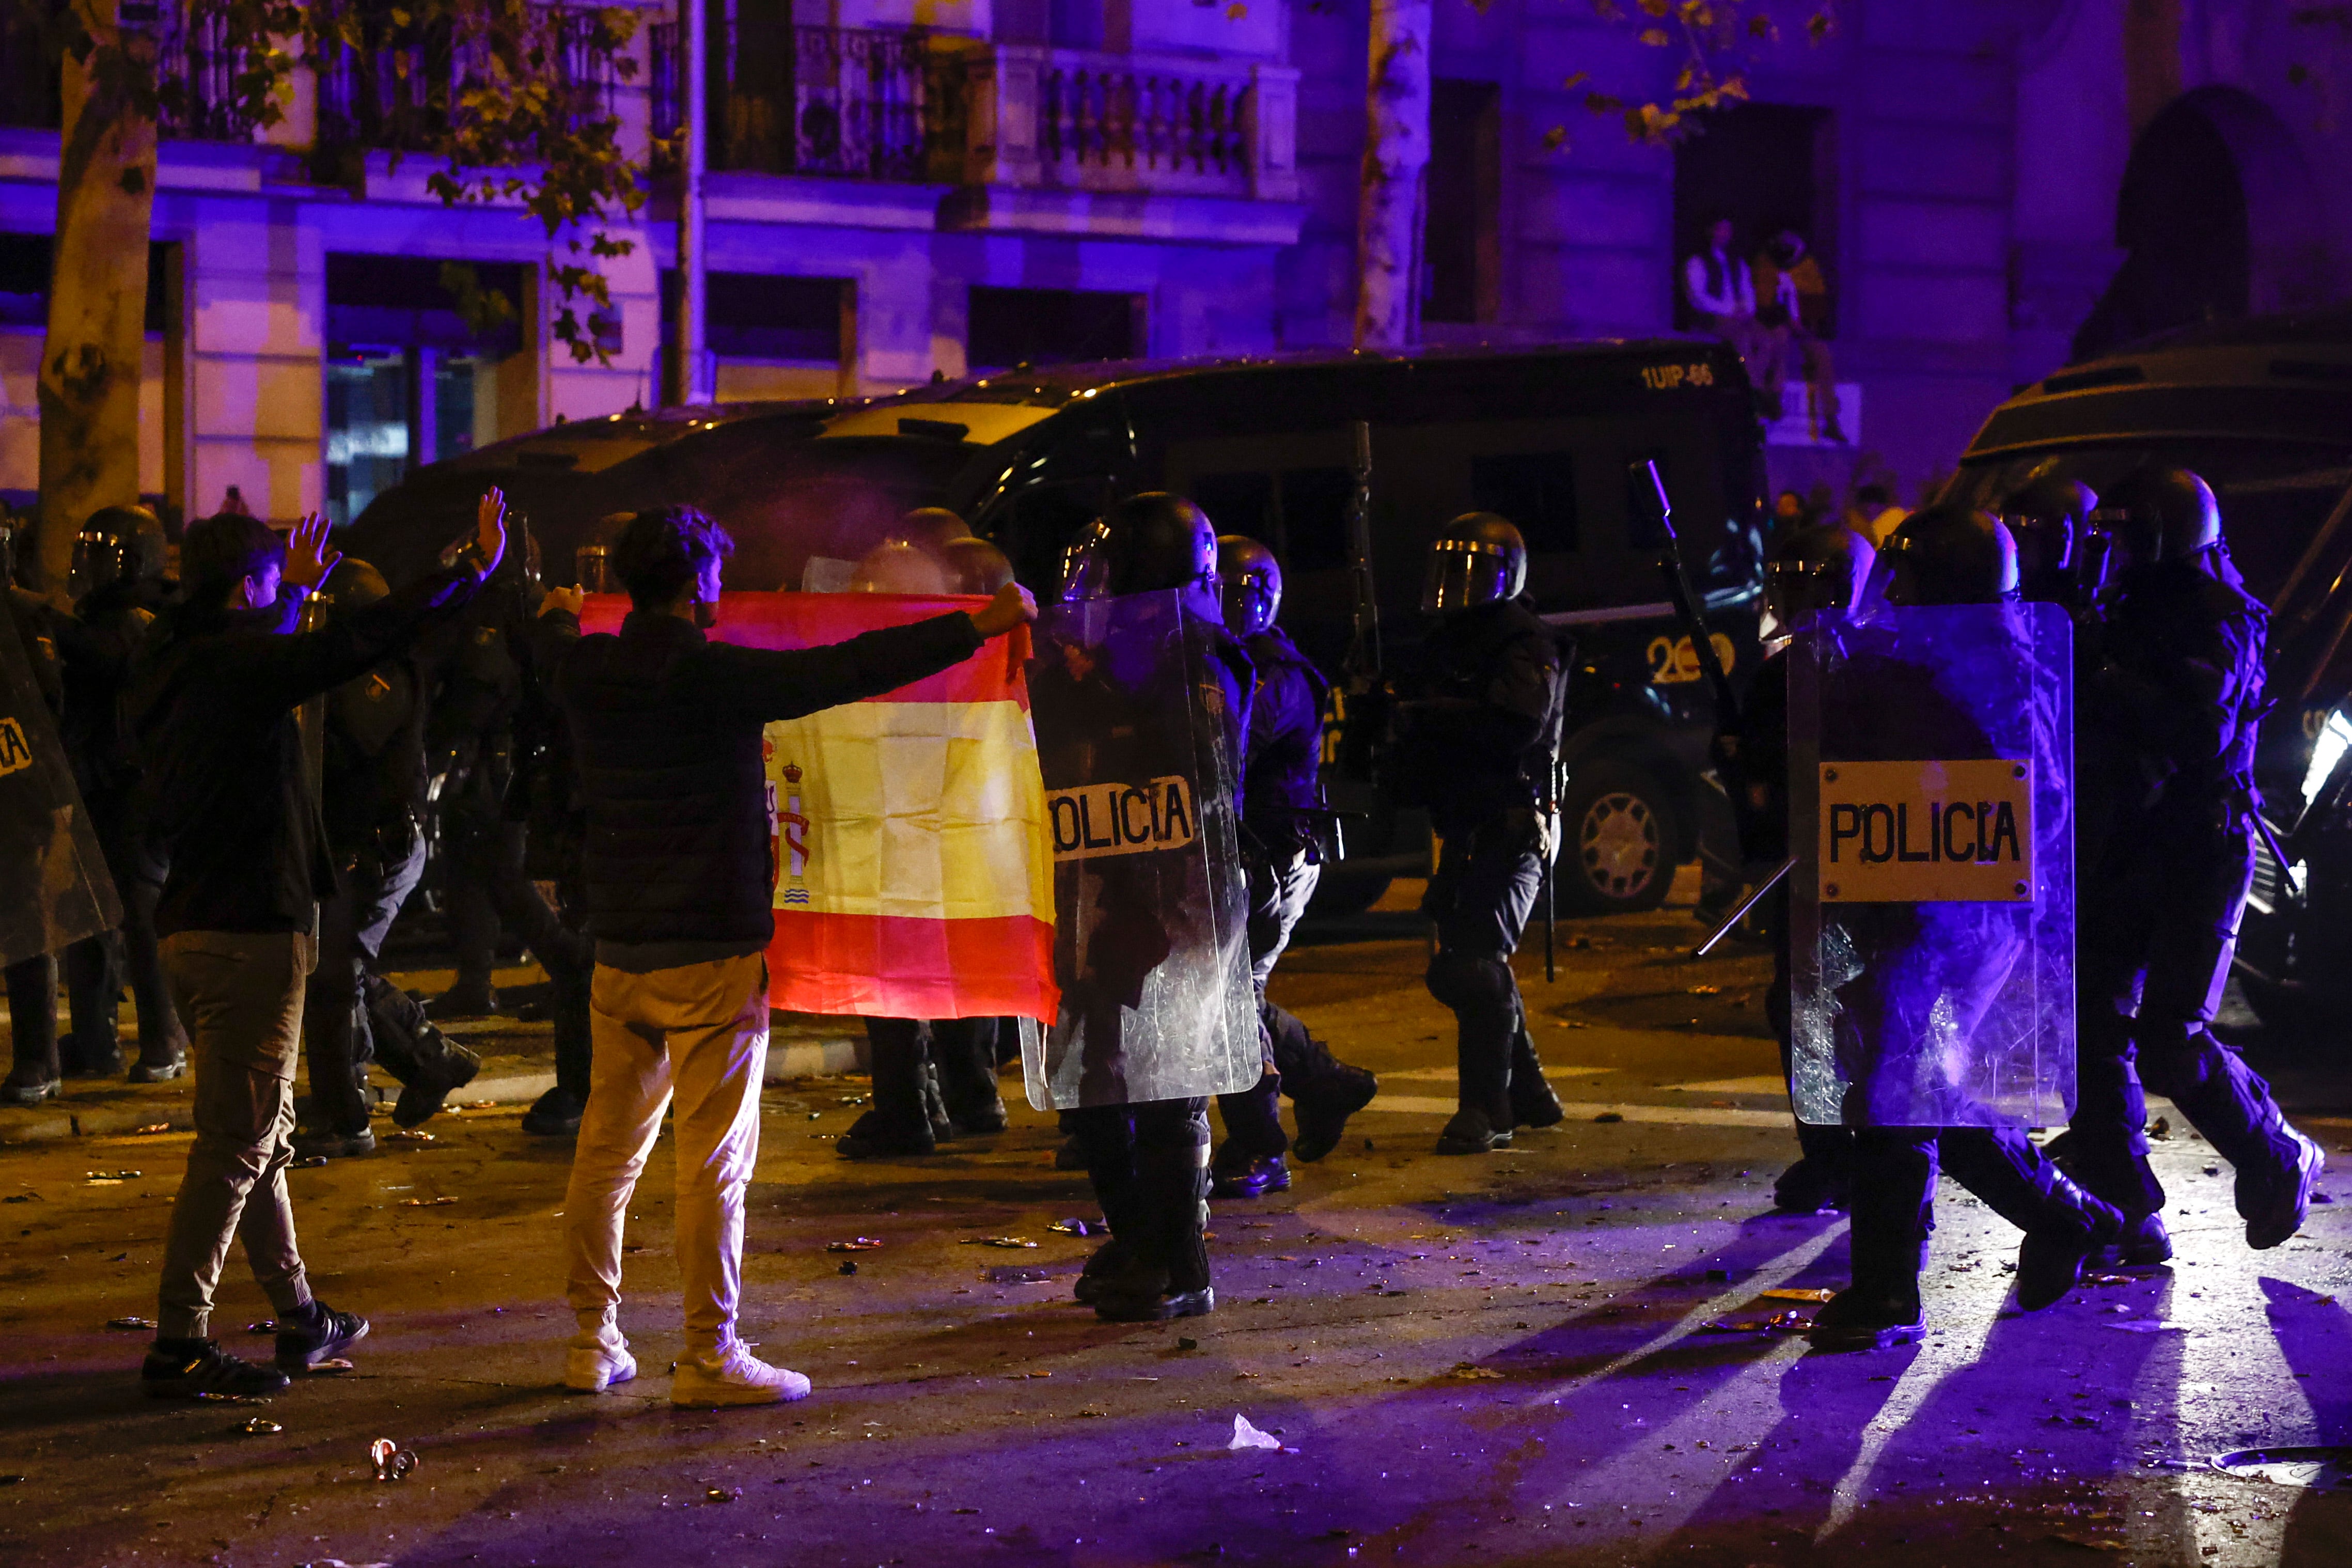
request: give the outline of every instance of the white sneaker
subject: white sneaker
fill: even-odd
[[[610,1385],[632,1380],[638,1368],[625,1339],[615,1331],[610,1338],[578,1336],[569,1345],[563,1379],[566,1387],[583,1393],[602,1393]]]
[[[688,1356],[677,1363],[671,1398],[675,1405],[697,1407],[749,1405],[795,1401],[808,1396],[812,1386],[807,1376],[766,1363],[732,1341],[709,1359]]]

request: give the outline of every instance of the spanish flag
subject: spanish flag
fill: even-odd
[[[775,870],[775,935],[769,951],[772,1005],[796,1013],[920,1018],[1025,1015],[1050,1023],[1059,1004],[1053,966],[1054,858],[1024,675],[1031,645],[1023,627],[948,670],[884,695],[767,726],[765,748]],[[729,593],[722,600],[716,640],[777,649],[827,645],[870,630],[982,606],[985,600],[856,594]],[[618,630],[627,600],[597,595],[583,608],[583,631]]]

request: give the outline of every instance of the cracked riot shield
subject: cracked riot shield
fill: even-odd
[[[1879,609],[1872,618],[1801,633],[1791,647],[1790,725],[1792,984],[1792,1098],[1799,1120],[1818,1126],[2053,1125],[2068,1120],[2074,1100],[2071,622],[2052,605]]]
[[[0,963],[10,964],[62,948],[121,924],[121,906],[52,720],[26,656],[17,612],[0,589]]]
[[[1117,1105],[1234,1092],[1257,1082],[1264,1062],[1245,941],[1246,894],[1234,802],[1241,757],[1202,640],[1187,635],[1178,595],[1167,592],[1059,604],[1040,611],[1029,688],[1054,844],[1055,976],[1062,991],[1058,1016],[1042,1037],[1024,1030],[1024,1064],[1031,1103],[1041,1110]]]

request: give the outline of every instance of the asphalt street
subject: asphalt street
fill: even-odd
[[[1339,1151],[1276,1196],[1216,1205],[1217,1311],[1177,1325],[1111,1326],[1070,1301],[1068,1286],[1093,1241],[1053,1227],[1095,1217],[1083,1176],[1053,1170],[1054,1119],[1015,1101],[1013,1130],[925,1158],[849,1165],[832,1153],[866,1087],[855,1076],[771,1083],[746,1247],[745,1336],[816,1383],[804,1404],[716,1412],[673,1409],[667,1372],[679,1343],[667,1136],[633,1208],[625,1317],[642,1374],[601,1398],[563,1392],[559,1223],[569,1148],[521,1133],[517,1102],[454,1110],[416,1141],[292,1175],[304,1248],[320,1295],[373,1320],[349,1371],[307,1378],[262,1406],[163,1404],[142,1396],[135,1372],[148,1333],[110,1321],[152,1317],[159,1241],[187,1142],[185,1085],[141,1091],[149,1132],[56,1134],[57,1118],[0,1110],[0,1563],[70,1564],[1012,1564],[1482,1563],[2340,1564],[2352,1561],[2352,1493],[2222,1473],[2209,1461],[2232,1449],[2352,1443],[2352,1205],[2321,1204],[2300,1238],[2263,1255],[2244,1249],[2226,1171],[2173,1114],[2157,1152],[2180,1255],[2171,1268],[2098,1279],[2051,1310],[2021,1316],[2009,1298],[2017,1235],[1947,1184],[1927,1282],[1930,1333],[1919,1346],[1870,1354],[1815,1354],[1790,1327],[1845,1276],[1844,1222],[1771,1213],[1770,1180],[1795,1152],[1760,1002],[1769,961],[1754,948],[1696,962],[1686,900],[1645,918],[1564,922],[1557,984],[1532,945],[1518,969],[1568,1121],[1486,1158],[1430,1152],[1454,1097],[1452,1021],[1423,990],[1423,942],[1404,888],[1381,910],[1318,934],[1286,959],[1275,994],[1383,1084]],[[2308,1054],[2263,1058],[2341,1173],[2352,1169],[2352,1075]],[[232,1346],[263,1354],[266,1304],[233,1256],[216,1323]],[[384,1437],[416,1454],[406,1480],[375,1480],[369,1446]],[[508,1022],[479,1029],[526,1059],[544,1037]],[[121,1091],[73,1085],[68,1100],[121,1108]],[[1276,1446],[1234,1448],[1237,1416]]]

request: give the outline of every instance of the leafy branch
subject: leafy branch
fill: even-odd
[[[1780,43],[1781,30],[1769,0],[1635,0],[1630,11],[1622,0],[1592,0],[1595,16],[1607,24],[1635,27],[1635,42],[1644,47],[1680,54],[1671,91],[1661,100],[1638,100],[1587,87],[1582,99],[1589,112],[1619,119],[1631,142],[1667,147],[1702,131],[1704,115],[1748,100],[1748,74],[1759,56]],[[1819,46],[1835,32],[1835,0],[1811,0],[1802,31],[1810,46]],[[1557,151],[1570,145],[1568,127],[1555,126],[1545,134],[1545,146]],[[1591,81],[1591,72],[1579,72],[1562,85],[1572,91]]]

